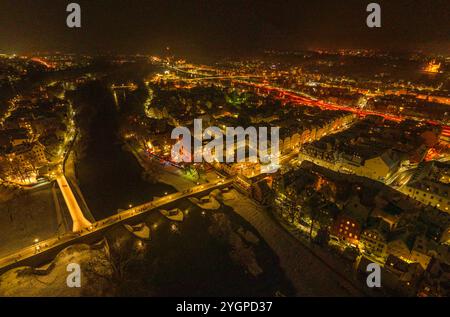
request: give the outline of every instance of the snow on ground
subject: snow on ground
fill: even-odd
[[[340,275],[336,274],[335,271],[328,265],[333,265],[333,261],[327,263],[313,253],[309,249],[283,229],[262,207],[252,200],[233,189],[228,192],[224,193],[221,200],[224,204],[230,207],[238,214],[251,224],[259,233],[271,249],[276,253],[280,260],[280,265],[284,270],[296,289],[298,296],[363,296],[364,294],[356,288]],[[158,181],[171,185],[179,191],[192,187],[195,183],[185,178],[180,170],[174,167],[166,167],[158,178]],[[217,180],[218,175],[211,170],[204,178],[201,182],[211,182]]]
[[[276,253],[280,260],[280,265],[285,271],[288,277],[294,285],[299,296],[362,296],[363,294],[334,272],[300,242],[293,237],[282,228],[264,209],[264,208],[249,198],[233,189],[223,193],[221,201],[232,209],[246,220],[256,229],[272,250]],[[195,184],[180,176],[180,172],[175,169],[171,172],[164,171],[159,180],[173,186],[178,190],[182,190],[191,187]],[[206,181],[215,181],[217,178],[217,173],[211,172],[206,175]]]
[[[71,221],[65,206],[64,201],[58,189],[53,193],[52,184],[36,189],[23,191],[17,196],[7,201],[0,204],[0,241],[2,241],[0,248],[0,256],[6,255],[33,244],[35,239],[44,240],[66,232],[66,228],[70,228]],[[57,203],[60,209],[55,209]]]
[[[357,290],[329,269],[320,259],[316,257],[304,246],[280,227],[262,207],[233,189],[228,193],[225,194],[224,204],[232,208],[237,213],[250,223],[259,233],[272,250],[278,255],[280,261],[280,265],[284,270],[288,278],[290,279],[297,291],[297,296],[359,296],[363,295]]]
[[[113,289],[109,283],[107,278],[112,273],[104,249],[93,249],[87,245],[73,245],[59,253],[52,263],[53,265],[47,266],[40,269],[35,269],[28,267],[22,267],[11,270],[0,276],[0,296],[61,296],[65,297],[70,296],[106,296],[111,295],[111,289]],[[81,271],[81,288],[72,288],[68,287],[66,279],[71,272],[67,272],[67,266],[71,263],[76,263],[80,265]]]
[[[246,269],[251,274],[256,277],[264,271],[257,262],[253,246],[246,243],[240,235],[233,230],[228,216],[223,213],[215,213],[212,218],[212,223],[208,230],[214,236],[227,243],[231,249],[229,254],[233,261]]]
[[[195,183],[186,178],[182,176],[182,171],[174,167],[170,166],[163,169],[161,174],[159,175],[158,176],[158,181],[172,186],[177,190],[182,191],[192,187],[196,185]]]
[[[191,198],[191,201],[197,205],[199,207],[203,209],[210,210],[216,210],[220,208],[222,206],[221,205],[218,200],[216,200],[213,196],[209,195],[205,196],[200,199],[195,198]]]

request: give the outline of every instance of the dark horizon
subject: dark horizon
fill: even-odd
[[[328,0],[310,1],[278,1],[274,2],[249,0],[235,1],[151,1],[138,0],[122,1],[117,0],[77,1],[82,7],[82,29],[69,29],[66,25],[66,5],[73,1],[61,0],[36,1],[28,0],[3,0],[0,4],[0,52],[17,53],[44,51],[56,51],[82,53],[157,53],[170,46],[175,53],[192,55],[219,52],[247,53],[267,49],[293,50],[298,49],[317,49],[362,48],[386,50],[422,50],[427,52],[450,53],[449,6],[447,1],[437,0],[431,1],[375,1],[381,4],[382,27],[370,29],[366,25],[366,5],[372,1],[355,0],[343,1]]]

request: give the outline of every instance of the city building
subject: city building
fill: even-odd
[[[8,152],[4,158],[3,171],[6,179],[12,182],[22,184],[28,184],[35,183],[38,176],[38,169],[47,163],[45,152],[45,147],[39,142],[34,142],[32,143],[26,143],[15,146]]]
[[[400,191],[412,198],[422,203],[422,204],[431,206],[445,212],[450,213],[450,182],[449,184],[450,167],[448,164],[434,161],[422,165],[417,169],[412,178],[407,184],[407,185],[401,188]]]
[[[383,219],[370,217],[366,227],[363,231],[361,235],[359,246],[362,252],[374,256],[379,259],[383,259],[384,260],[387,256],[387,247],[388,237],[390,230],[390,226]]]
[[[361,233],[364,226],[370,214],[370,210],[365,206],[361,202],[357,194],[350,197],[343,207],[343,211],[338,215],[333,225],[332,224],[331,234],[347,244],[357,247],[359,243]]]

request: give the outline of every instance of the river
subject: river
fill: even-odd
[[[235,213],[229,207],[223,206],[218,210],[204,212],[188,200],[184,200],[167,207],[188,211],[183,222],[175,224],[163,217],[157,211],[149,215],[145,222],[151,229],[151,240],[145,243],[146,252],[144,258],[128,268],[129,283],[127,287],[122,287],[120,295],[193,296],[272,296],[279,292],[286,295],[293,294],[292,286],[286,279],[278,264],[278,259],[251,225]],[[76,165],[80,187],[91,212],[97,221],[116,213],[119,208],[125,209],[131,204],[135,205],[149,201],[155,196],[163,196],[165,192],[175,192],[174,188],[165,184],[151,184],[141,179],[142,169],[132,154],[124,149],[117,136],[119,112],[111,96],[106,97],[93,96],[91,106],[99,108],[89,125],[89,142],[84,156]],[[219,213],[224,214],[230,222],[233,229],[243,229],[251,232],[261,240],[258,244],[250,246],[258,264],[264,272],[255,277],[245,267],[230,256],[232,249],[227,241],[209,233],[215,215]],[[123,228],[116,228],[107,236],[108,240],[123,236],[133,236]]]

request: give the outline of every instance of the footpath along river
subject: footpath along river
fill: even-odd
[[[182,223],[173,223],[155,212],[147,217],[146,223],[151,229],[151,241],[146,242],[146,253],[141,265],[134,265],[130,268],[132,276],[140,280],[139,288],[123,290],[124,295],[197,296],[272,296],[278,293],[292,296],[293,290],[279,266],[277,258],[251,225],[233,211],[230,207],[224,206],[217,210],[205,212],[186,199],[168,207],[179,208],[187,213]],[[166,192],[175,192],[174,188],[163,183],[152,184],[141,179],[142,169],[132,154],[124,149],[123,145],[117,137],[119,112],[122,107],[116,107],[112,97],[97,94],[91,98],[93,107],[98,107],[97,113],[90,123],[88,132],[89,140],[85,155],[76,165],[77,175],[81,190],[92,214],[97,221],[116,213],[118,209],[126,209],[131,204],[135,205],[149,201],[155,196],[161,197]],[[212,225],[217,227],[217,218],[221,213],[228,220],[233,231],[249,231],[259,238],[259,243],[252,245],[242,240],[253,251],[254,257],[262,272],[255,277],[235,256],[236,252],[230,244],[228,239],[210,233]],[[130,234],[125,230],[119,232],[114,235],[125,235]]]

